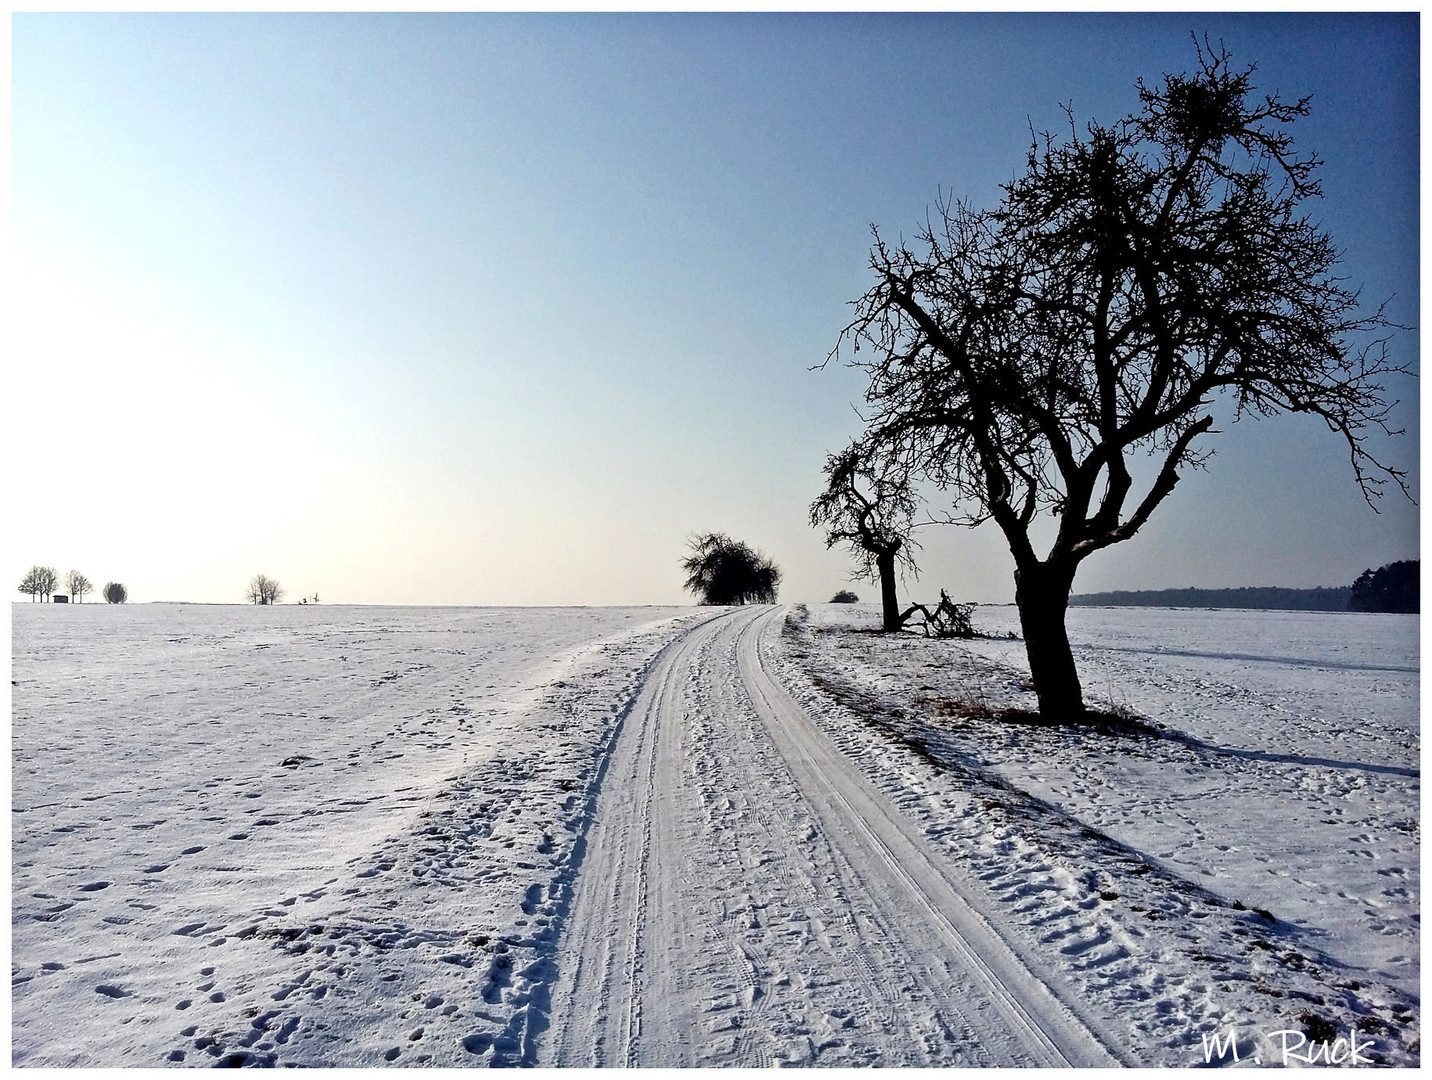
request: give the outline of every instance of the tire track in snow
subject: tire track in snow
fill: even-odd
[[[979,1064],[1083,1065],[1116,1063],[1116,1052],[1021,962],[993,928],[972,912],[943,856],[823,736],[765,670],[761,644],[782,621],[783,609],[734,611],[697,627],[670,648],[642,688],[614,750],[569,920],[558,948],[550,1032],[538,1060],[554,1065]]]
[[[699,625],[680,639],[654,667],[623,724],[606,771],[597,818],[590,830],[571,915],[559,956],[559,983],[553,990],[551,1055],[561,1064],[636,1065],[644,1016],[641,988],[647,977],[645,941],[650,903],[648,872],[652,857],[653,811],[658,763],[659,717],[675,712],[677,680],[694,652],[729,615]]]

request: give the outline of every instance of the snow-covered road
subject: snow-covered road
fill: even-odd
[[[785,622],[783,608],[735,611],[699,625],[671,647],[652,672],[620,732],[605,780],[572,910],[558,949],[549,1034],[539,1045],[539,1062],[556,1065],[692,1066],[798,1064],[897,1065],[1085,1065],[1117,1063],[1116,1044],[1031,970],[992,926],[974,913],[959,869],[834,746],[771,675],[765,659]]]

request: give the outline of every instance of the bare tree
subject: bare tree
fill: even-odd
[[[77,570],[72,570],[67,573],[65,580],[70,595],[74,602],[82,602],[84,596],[93,591],[93,587],[87,577]]]
[[[1138,83],[1141,109],[1107,128],[1091,122],[1081,134],[1070,113],[1068,137],[1035,139],[1023,175],[1010,182],[993,212],[944,200],[912,250],[876,239],[870,260],[877,282],[862,298],[832,357],[846,344],[869,355],[851,359],[870,374],[866,400],[871,437],[898,448],[911,469],[952,492],[954,524],[997,523],[1014,556],[1016,598],[1040,711],[1050,717],[1078,717],[1085,707],[1064,625],[1075,570],[1088,555],[1133,537],[1176,486],[1182,467],[1203,465],[1216,401],[1227,401],[1237,416],[1311,412],[1345,440],[1356,482],[1371,505],[1389,480],[1407,494],[1406,473],[1374,458],[1367,439],[1391,431],[1385,377],[1407,371],[1387,358],[1384,312],[1360,313],[1357,296],[1336,276],[1337,248],[1302,205],[1319,194],[1316,157],[1296,155],[1286,126],[1308,113],[1308,101],[1254,96],[1251,69],[1234,69],[1226,52],[1204,43],[1193,74],[1169,75],[1155,88]],[[1041,512],[1053,516],[1058,534],[1041,558],[1030,531]],[[1129,459],[1153,454],[1157,473],[1137,497]]]
[[[102,594],[107,603],[116,604],[124,604],[127,600],[127,588],[122,584],[113,582],[109,582],[103,587]]]
[[[827,548],[843,542],[848,543],[858,562],[857,576],[879,584],[881,589],[883,630],[890,632],[899,631],[912,611],[900,612],[896,588],[897,562],[903,573],[919,574],[911,551],[917,546],[910,535],[917,503],[904,462],[854,444],[839,454],[829,455],[825,467],[827,486],[810,508],[811,526],[824,529]]]
[[[702,605],[743,605],[749,603],[775,603],[782,574],[770,559],[741,542],[719,533],[708,533],[692,539],[689,544],[694,553],[680,564],[687,573],[686,588],[694,593]]]
[[[261,573],[252,578],[248,587],[248,598],[251,603],[258,605],[269,605],[278,603],[282,598],[284,591],[281,585],[275,580]]]
[[[41,602],[47,602],[59,583],[59,577],[54,567],[46,567],[35,565],[27,572],[19,587],[19,591],[32,595],[32,602],[37,599]]]
[[[28,570],[18,587],[18,591],[31,596],[34,603],[44,595],[44,575],[45,569],[37,565]]]

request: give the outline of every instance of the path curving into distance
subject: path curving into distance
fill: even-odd
[[[1116,1042],[1079,1014],[1077,1002],[1041,981],[965,898],[970,887],[959,870],[820,731],[772,676],[767,659],[784,622],[785,608],[741,608],[693,627],[654,664],[615,742],[557,955],[548,1025],[537,1046],[538,1063],[551,1066],[988,1065],[1083,1066],[1120,1063]]]

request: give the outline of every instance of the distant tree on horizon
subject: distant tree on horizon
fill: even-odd
[[[887,632],[899,631],[914,609],[901,614],[896,587],[897,564],[902,575],[919,575],[912,552],[917,546],[910,535],[917,500],[910,483],[909,470],[899,461],[856,442],[840,453],[828,456],[824,469],[828,483],[811,506],[809,516],[811,526],[823,529],[827,548],[846,542],[857,560],[856,577],[868,579],[881,587],[882,627]]]
[[[993,520],[1004,535],[1015,564],[1015,597],[1040,713],[1051,722],[1079,721],[1086,709],[1065,623],[1075,574],[1086,557],[1135,536],[1179,482],[1181,471],[1206,464],[1216,403],[1238,418],[1292,412],[1316,416],[1346,443],[1354,479],[1370,506],[1389,482],[1410,498],[1406,472],[1376,458],[1369,439],[1392,434],[1385,379],[1410,370],[1389,357],[1383,309],[1365,310],[1339,273],[1339,249],[1305,205],[1320,196],[1316,156],[1296,152],[1288,127],[1309,112],[1309,101],[1255,93],[1252,67],[1235,68],[1227,52],[1204,41],[1194,71],[1137,85],[1141,108],[1111,124],[1078,124],[1069,108],[1066,132],[1033,137],[1025,165],[990,211],[944,197],[913,243],[889,244],[876,231],[869,264],[877,281],[859,300],[826,363],[846,350],[870,378],[865,394],[866,440],[899,453],[910,473],[951,493],[953,523],[972,527]],[[1142,461],[1150,458],[1149,483],[1136,484]]]
[[[1420,614],[1420,560],[1406,560],[1390,563],[1376,570],[1366,569],[1353,584],[1347,610],[1358,612]]]
[[[30,595],[32,599],[32,603],[37,601],[42,592],[41,583],[42,568],[36,565],[29,568],[17,589],[23,594]]]
[[[122,604],[127,602],[127,589],[123,584],[114,582],[107,582],[102,591],[102,595],[106,602],[112,604]]]
[[[25,575],[17,590],[32,596],[32,602],[46,602],[54,591],[60,580],[55,568],[34,565]]]
[[[699,605],[743,605],[749,603],[772,603],[776,601],[781,573],[770,559],[745,544],[720,533],[706,533],[693,538],[688,544],[694,553],[680,563],[688,575],[684,586],[696,595]]]
[[[76,570],[72,570],[67,573],[65,581],[73,602],[82,602],[83,597],[93,591],[93,586],[85,575]]]
[[[247,597],[252,604],[259,605],[270,605],[278,603],[285,592],[279,582],[260,573],[250,580]]]
[[[840,590],[831,598],[830,603],[849,604],[859,603],[859,596],[852,591],[846,590]]]

